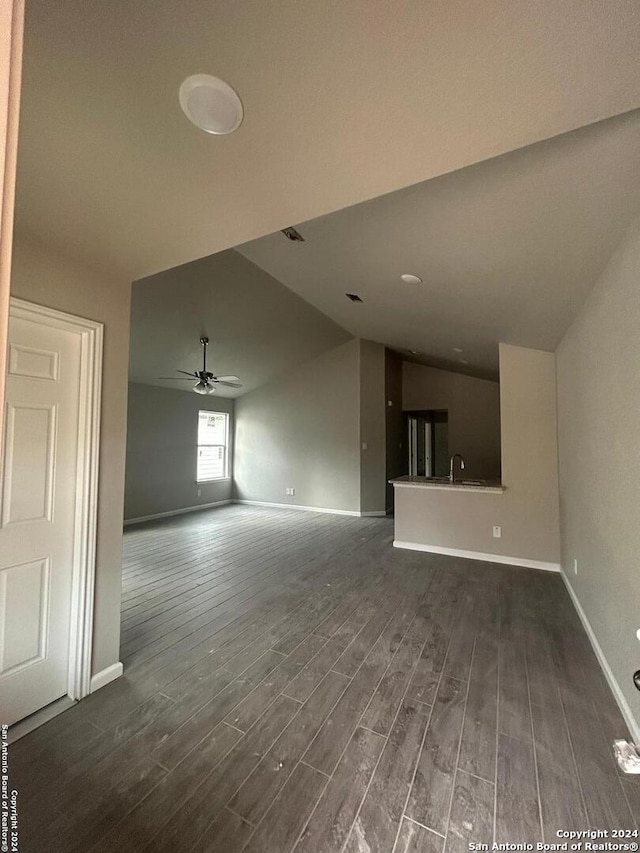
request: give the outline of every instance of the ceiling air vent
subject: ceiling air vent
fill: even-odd
[[[301,234],[293,227],[291,226],[286,228],[282,229],[282,233],[290,240],[296,242],[303,242],[305,241]]]
[[[362,303],[364,301],[356,294],[350,293],[346,293],[347,298],[354,302]]]

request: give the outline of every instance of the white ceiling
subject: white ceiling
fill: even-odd
[[[202,369],[202,350],[198,339],[203,335],[210,337],[207,359],[207,369],[218,375],[239,375],[243,389],[219,388],[220,396],[235,397],[267,382],[286,370],[348,340],[350,335],[299,297],[234,251],[230,250],[156,275],[135,283],[132,292],[130,369],[130,381],[189,391],[195,380],[165,380],[160,377],[178,377],[177,369],[190,372]]]
[[[640,4],[635,0],[327,0],[133,0],[29,0],[27,10],[17,203],[17,226],[131,280],[243,243],[292,223],[304,221],[495,156],[640,106]],[[177,93],[181,80],[196,71],[219,75],[236,87],[244,103],[246,120],[237,134],[215,139],[195,129],[179,111]]]
[[[611,255],[624,230],[640,208],[640,116],[639,110],[296,226],[307,242],[294,243],[277,233],[243,245],[238,251],[353,334],[404,351],[419,350],[423,362],[490,377],[497,375],[499,341],[553,351]],[[399,280],[402,273],[415,273],[423,279],[422,285],[406,285]],[[360,294],[364,304],[354,304],[345,297],[345,291]]]

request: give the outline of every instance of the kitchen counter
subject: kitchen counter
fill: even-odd
[[[496,494],[503,494],[506,488],[497,480],[466,480],[462,478],[456,480],[452,483],[448,478],[441,478],[405,475],[388,481],[396,488],[413,488],[438,490],[436,489]]]

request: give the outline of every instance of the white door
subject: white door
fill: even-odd
[[[73,569],[76,514],[81,361],[81,334],[66,329],[52,327],[30,319],[10,317],[3,475],[0,512],[0,722],[10,725],[68,693]]]

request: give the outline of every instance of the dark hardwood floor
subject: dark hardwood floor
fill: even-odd
[[[611,739],[628,734],[559,575],[392,549],[392,521],[230,506],[131,529],[125,535],[122,618],[124,676],[10,746],[11,785],[18,788],[22,851],[49,853],[148,851],[172,853],[329,853],[467,852],[469,842],[555,842],[563,829],[634,829],[640,816],[640,778],[619,775],[611,750]]]

